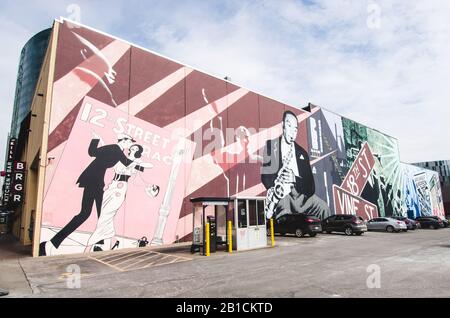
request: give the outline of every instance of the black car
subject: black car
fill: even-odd
[[[420,223],[418,221],[410,219],[406,217],[398,216],[392,216],[393,219],[399,220],[405,222],[405,223],[407,226],[407,230],[415,230],[419,228],[420,227]]]
[[[355,234],[359,236],[360,235],[367,231],[367,227],[363,219],[360,217],[352,215],[334,215],[327,218],[322,221],[322,230],[329,234],[333,232],[342,232],[349,236]]]
[[[429,228],[438,229],[442,227],[443,227],[443,223],[441,219],[437,219],[433,217],[427,216],[421,216],[423,217],[418,217],[417,216],[416,221],[420,222],[421,228]]]
[[[318,217],[310,216],[303,214],[287,214],[277,218],[274,222],[274,232],[281,235],[290,234],[294,234],[298,237],[302,237],[307,234],[312,237],[315,237],[317,234],[322,232],[321,221]]]
[[[435,216],[426,216],[432,218],[433,218],[439,221],[439,220],[442,221],[441,227],[445,227],[445,228],[449,227],[449,222],[446,218],[444,219],[439,218],[441,217]]]

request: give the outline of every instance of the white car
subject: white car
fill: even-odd
[[[367,227],[369,231],[381,231],[394,232],[407,231],[407,226],[405,222],[400,220],[398,220],[388,217],[379,217],[381,218],[376,218],[372,219],[367,222]]]

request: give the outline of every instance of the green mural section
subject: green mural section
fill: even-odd
[[[374,167],[361,196],[366,200],[376,205],[380,216],[386,216],[401,215],[403,203],[402,196],[402,183],[398,145],[396,139],[386,135],[346,118],[342,118],[342,123],[344,136],[344,140],[347,157],[346,165],[349,169],[354,162],[363,144],[367,142],[375,158],[375,163]]]

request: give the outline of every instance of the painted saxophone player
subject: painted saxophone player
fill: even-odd
[[[261,176],[262,182],[267,190],[266,203],[266,207],[265,211],[267,219],[273,218],[277,219],[285,214],[303,213],[316,216],[322,219],[330,215],[330,210],[326,203],[315,194],[315,185],[308,154],[302,147],[295,142],[298,132],[298,120],[296,115],[290,111],[286,111],[283,115],[282,123],[283,133],[279,138],[267,141],[265,146],[263,164],[261,168]]]

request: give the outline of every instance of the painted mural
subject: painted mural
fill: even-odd
[[[434,171],[425,169],[409,164],[401,163],[403,192],[402,190],[404,205],[403,215],[413,218],[420,216],[427,216],[434,215],[444,218],[445,216],[441,187],[439,180],[439,174]]]
[[[377,217],[390,216],[407,216],[413,218],[423,215],[436,215],[444,217],[441,190],[437,173],[401,163],[399,153],[397,141],[391,137],[353,121],[330,112],[314,105],[310,110],[310,115],[307,120],[309,152],[305,156],[309,156],[313,180],[307,175],[301,177],[302,182],[308,180],[309,186],[313,188],[312,192],[327,204],[331,214],[348,214],[357,215],[367,220]],[[268,216],[277,215],[276,211],[283,208],[284,202],[280,200],[279,207],[272,208],[274,203],[272,190],[267,187],[269,204],[265,207],[270,209]],[[300,204],[300,208],[294,208],[291,202],[290,213],[304,213],[324,218],[328,213],[312,213],[307,210],[307,205]],[[284,133],[280,140],[288,140]],[[278,180],[283,178],[282,174],[277,174]],[[294,166],[291,171],[297,172]],[[321,211],[317,207],[314,212]],[[284,165],[282,160],[279,165]]]
[[[315,113],[308,120],[310,146],[309,152],[313,163],[313,171],[318,195],[325,200],[333,213],[342,214],[354,214],[369,219],[380,216],[390,216],[400,214],[402,209],[400,164],[398,148],[396,140],[377,131],[318,107],[314,107],[311,111]]]
[[[315,184],[308,152],[296,142],[298,131],[298,118],[293,112],[287,111],[283,114],[282,125],[282,135],[272,140],[268,140],[265,145],[263,162],[261,172],[261,178],[264,185],[267,190],[266,203],[266,217],[277,219],[286,214],[304,213],[309,215],[313,215],[323,219],[331,215],[328,205],[320,197],[316,195]]]
[[[62,20],[59,28],[47,156],[52,158],[46,170],[41,236],[40,255],[51,255],[97,251],[140,246],[147,244],[156,245],[192,240],[193,208],[189,198],[206,197],[256,196],[265,198],[265,217],[277,219],[286,214],[303,213],[323,218],[336,213],[355,214],[367,219],[379,216],[432,214],[439,215],[443,212],[439,184],[429,173],[411,172],[400,163],[397,141],[393,138],[316,106],[304,109],[284,104],[211,76],[99,32]]]

